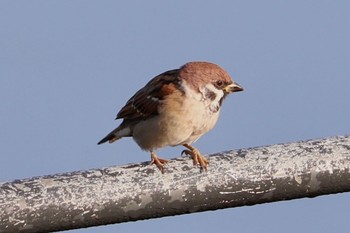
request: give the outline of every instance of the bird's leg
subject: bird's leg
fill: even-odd
[[[161,172],[162,173],[164,173],[164,166],[167,161],[168,163],[168,160],[162,159],[157,156],[156,153],[152,151],[151,154],[151,164],[155,164]]]
[[[193,160],[193,164],[196,165],[198,165],[199,164],[201,168],[205,171],[207,170],[207,165],[210,163],[200,154],[199,150],[192,146],[188,144],[183,144],[184,148],[185,147],[189,149],[187,150],[182,151],[182,155],[184,152],[186,155],[190,155]]]

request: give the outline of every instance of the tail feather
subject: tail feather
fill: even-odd
[[[108,141],[110,143],[112,143],[117,140],[121,138],[122,137],[118,137],[114,134],[109,134],[97,143],[99,145],[104,143]]]
[[[128,128],[123,128],[119,127],[110,132],[110,133],[97,143],[99,145],[104,143],[108,141],[110,143],[112,143],[119,139],[123,137],[130,136],[130,129]]]

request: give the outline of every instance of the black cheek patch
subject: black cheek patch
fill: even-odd
[[[207,90],[205,94],[205,96],[206,98],[212,100],[210,101],[214,101],[216,97],[216,94],[212,91]]]

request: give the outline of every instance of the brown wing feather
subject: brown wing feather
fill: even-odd
[[[178,75],[179,71],[178,69],[165,72],[157,76],[151,80],[141,89],[133,96],[129,99],[125,105],[118,113],[116,119],[122,118],[128,120],[140,119],[144,119],[158,114],[158,107],[162,102],[164,96],[168,95],[178,89],[175,85],[179,85]]]

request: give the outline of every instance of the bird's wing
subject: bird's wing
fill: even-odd
[[[165,96],[170,94],[179,89],[176,85],[180,85],[178,78],[179,69],[175,69],[163,73],[157,76],[148,82],[143,88],[136,92],[136,94],[130,98],[122,109],[118,113],[116,119],[134,120],[138,119],[142,120],[158,114],[158,108],[162,103]]]

